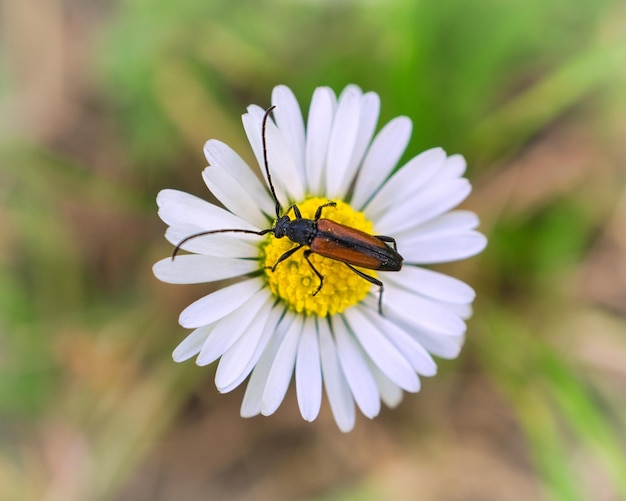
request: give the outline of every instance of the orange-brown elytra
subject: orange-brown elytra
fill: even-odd
[[[262,141],[264,166],[271,193],[275,202],[276,222],[273,227],[258,231],[242,229],[225,229],[205,231],[190,235],[179,242],[172,253],[172,260],[186,242],[197,237],[218,233],[233,232],[262,235],[272,232],[276,239],[286,237],[296,245],[282,254],[270,269],[274,271],[278,265],[304,247],[303,256],[312,270],[319,279],[319,284],[312,294],[314,296],[322,289],[324,278],[311,262],[310,257],[312,253],[341,262],[360,277],[379,287],[378,309],[382,315],[382,295],[384,287],[381,281],[354,267],[383,271],[398,271],[402,268],[403,257],[398,253],[395,238],[382,235],[371,235],[359,230],[322,217],[322,210],[327,207],[334,207],[337,203],[330,201],[317,207],[313,220],[303,218],[297,204],[292,204],[281,217],[282,208],[276,194],[270,174],[267,155],[266,132],[267,121],[275,106],[266,109],[262,122]],[[288,213],[293,210],[295,218],[291,219]]]

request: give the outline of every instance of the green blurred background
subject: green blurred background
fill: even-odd
[[[1,0],[0,25],[0,499],[91,500],[249,499],[626,500],[626,48],[626,4],[617,0],[350,1],[182,0]],[[212,383],[214,369],[172,363],[171,352],[186,333],[175,322],[182,307],[209,290],[206,286],[174,286],[159,283],[151,274],[151,264],[171,252],[156,214],[155,196],[160,188],[176,188],[209,198],[200,176],[205,163],[201,148],[207,138],[219,138],[253,162],[239,118],[249,103],[267,106],[273,85],[290,85],[306,109],[315,86],[329,85],[338,92],[349,82],[381,94],[381,123],[402,114],[413,118],[414,133],[405,159],[433,145],[466,155],[474,191],[465,206],[478,213],[491,243],[481,256],[440,268],[473,284],[478,294],[461,359],[441,362],[439,376],[424,381],[423,390],[373,421],[360,417],[352,434],[339,433],[325,404],[316,423],[306,424],[299,417],[293,387],[275,417],[246,420],[237,417],[243,389],[220,396]]]

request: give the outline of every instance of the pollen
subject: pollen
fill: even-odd
[[[320,280],[304,257],[305,246],[277,265],[275,271],[270,270],[283,254],[298,245],[285,237],[279,239],[270,233],[262,251],[261,263],[265,271],[269,287],[272,293],[284,301],[296,312],[323,317],[343,312],[347,308],[363,300],[373,285],[357,275],[342,262],[311,253],[309,259],[313,266],[319,271],[323,278],[322,288],[314,295],[320,284]],[[321,217],[372,234],[373,224],[365,218],[364,214],[351,208],[349,204],[339,200],[334,200],[336,207],[323,207]],[[317,208],[329,202],[326,198],[312,197],[297,205],[304,219],[313,219]],[[361,270],[371,276],[376,277],[375,271],[369,270]],[[291,210],[289,215],[292,219],[296,217]]]

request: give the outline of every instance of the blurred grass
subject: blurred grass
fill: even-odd
[[[626,28],[624,6],[616,0],[439,2],[398,0],[390,2],[203,1],[159,2],[144,0],[116,3],[53,1],[41,13],[34,0],[2,5],[0,68],[0,499],[150,499],[155,497],[148,470],[168,454],[161,441],[184,428],[194,400],[202,399],[205,416],[220,415],[215,409],[228,406],[222,432],[239,444],[255,430],[280,444],[284,426],[298,426],[278,415],[271,424],[233,419],[238,405],[211,388],[209,370],[171,363],[170,351],[184,335],[174,320],[181,308],[205,288],[163,286],[151,277],[151,264],[168,253],[153,202],[159,188],[175,187],[207,197],[199,175],[204,163],[201,148],[207,138],[220,138],[252,162],[239,117],[249,103],[268,104],[271,87],[281,82],[292,87],[305,108],[316,85],[329,85],[337,91],[350,82],[382,95],[381,123],[401,113],[413,118],[414,133],[406,158],[436,144],[469,157],[469,175],[477,190],[467,205],[479,213],[491,243],[484,255],[449,269],[477,288],[476,317],[470,324],[463,362],[448,363],[420,397],[409,396],[401,410],[383,415],[381,425],[358,422],[403,469],[429,471],[419,452],[433,446],[428,440],[403,442],[419,423],[429,422],[452,452],[455,431],[445,427],[449,409],[472,382],[473,366],[485,379],[480,391],[499,394],[524,438],[515,462],[531,460],[529,485],[549,499],[626,499],[626,410],[622,399],[626,373],[609,364],[610,354],[626,356],[623,300],[626,295],[624,268],[624,147]],[[412,491],[408,476],[395,486],[382,465],[372,461],[382,450],[364,444],[366,455],[348,476],[291,488],[295,498],[350,499]],[[289,482],[289,475],[254,469],[248,448],[219,451],[257,474],[255,491],[227,491],[234,500],[254,492],[262,499]],[[507,478],[505,469],[482,475],[481,493],[501,492],[499,499],[517,499],[514,489],[527,487],[524,475],[499,492],[496,477]],[[593,333],[571,321],[588,311],[604,319]],[[224,464],[196,474],[228,485]],[[323,451],[354,439],[336,436],[334,430],[320,438]],[[441,481],[424,499],[443,499],[452,484]],[[172,472],[161,481],[183,485],[190,477]],[[595,274],[610,278],[596,288],[587,283]],[[209,448],[215,436],[196,439]],[[590,358],[587,341],[601,354]],[[457,491],[458,498],[470,499],[471,491]],[[510,447],[500,442],[496,458]],[[445,473],[453,461],[438,465]]]

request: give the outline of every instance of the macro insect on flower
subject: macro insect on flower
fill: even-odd
[[[472,191],[469,183],[463,176],[466,161],[459,155],[447,156],[441,148],[430,149],[395,169],[410,137],[411,123],[405,116],[392,120],[374,136],[380,105],[378,95],[349,85],[338,98],[328,87],[315,89],[306,125],[292,91],[280,85],[272,93],[272,111],[253,105],[243,117],[244,128],[265,180],[264,185],[235,151],[215,139],[207,142],[204,149],[209,164],[202,176],[224,209],[177,190],[163,190],[158,194],[159,215],[168,226],[166,238],[179,249],[190,252],[156,262],[153,273],[162,281],[181,284],[233,280],[187,307],[178,318],[181,326],[194,329],[174,351],[173,358],[180,362],[196,356],[197,365],[206,365],[220,359],[215,379],[218,390],[227,393],[249,379],[240,414],[245,417],[273,414],[283,400],[293,375],[301,414],[308,422],[318,417],[324,388],[335,420],[343,432],[355,426],[355,404],[370,419],[379,413],[381,400],[391,408],[401,401],[403,391],[418,392],[421,376],[434,376],[437,367],[432,357],[455,358],[462,346],[475,292],[465,283],[421,266],[466,258],[483,250],[487,239],[475,230],[479,219],[470,211],[452,210]]]
[[[312,293],[314,297],[323,287],[324,278],[311,261],[309,256],[314,252],[322,256],[342,262],[352,271],[365,280],[379,287],[379,311],[382,315],[382,299],[383,283],[354,267],[358,266],[368,269],[390,271],[400,271],[403,259],[397,251],[396,241],[392,237],[380,235],[369,235],[359,230],[342,225],[331,220],[321,218],[323,209],[336,206],[338,202],[328,202],[318,206],[313,219],[303,218],[297,204],[292,204],[284,213],[275,193],[267,160],[266,133],[267,120],[275,105],[266,110],[262,122],[263,163],[271,194],[275,202],[276,218],[275,226],[259,231],[240,229],[230,229],[208,230],[193,234],[185,238],[175,247],[172,257],[173,260],[181,246],[192,239],[208,235],[222,233],[247,233],[261,236],[271,232],[275,238],[287,238],[296,245],[282,254],[272,266],[264,266],[275,273],[276,267],[304,247],[303,257],[319,280],[319,284]],[[294,210],[295,220],[290,220],[289,213]],[[389,247],[387,243],[393,243],[393,249]]]

